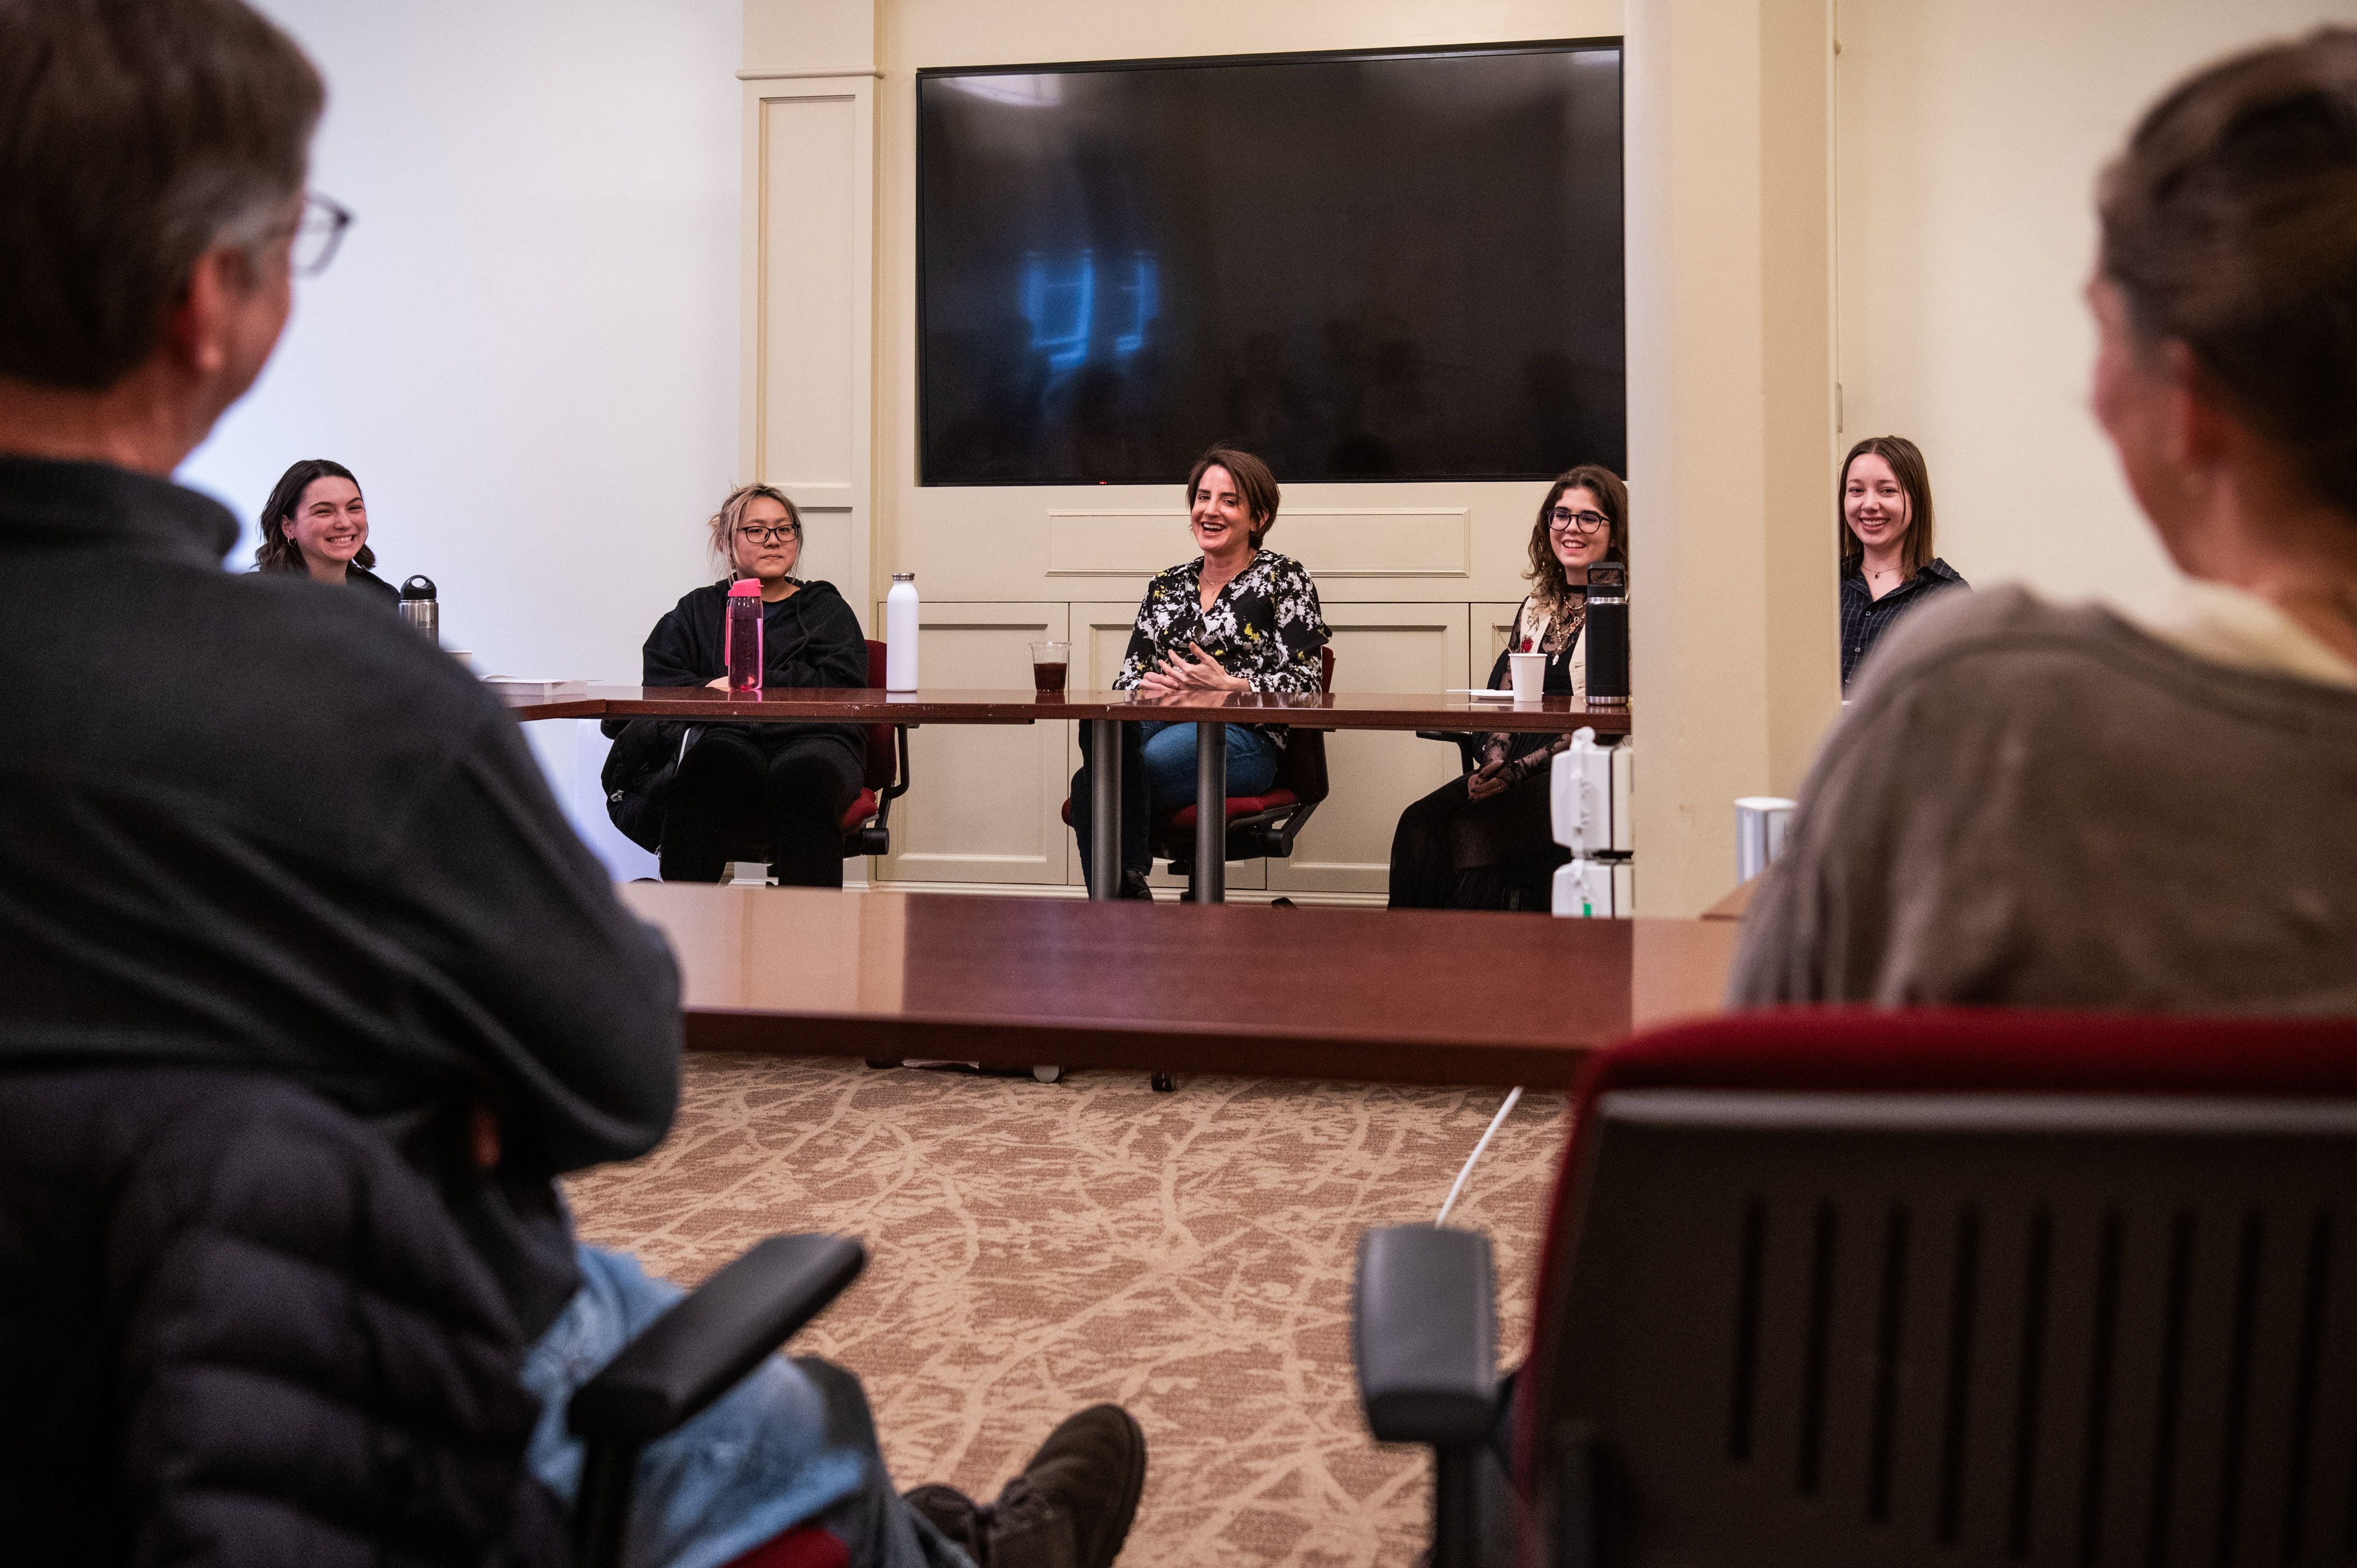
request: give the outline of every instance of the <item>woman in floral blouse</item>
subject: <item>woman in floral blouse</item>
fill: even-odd
[[[1569,857],[1552,839],[1548,778],[1552,757],[1568,746],[1570,736],[1491,732],[1474,738],[1479,766],[1406,809],[1394,833],[1389,884],[1391,908],[1548,908],[1551,873]],[[1558,476],[1541,507],[1529,542],[1532,590],[1517,612],[1508,650],[1546,653],[1544,691],[1585,698],[1587,650],[1584,628],[1587,568],[1602,561],[1627,561],[1627,491],[1621,478],[1600,466],[1583,465]],[[1502,651],[1488,680],[1493,690],[1505,685],[1509,660]]]
[[[1261,546],[1276,517],[1281,492],[1266,464],[1248,454],[1216,446],[1196,461],[1188,483],[1189,526],[1201,556],[1162,572],[1148,585],[1114,688],[1174,697],[1200,691],[1315,692],[1319,687],[1320,648],[1329,639],[1312,577],[1296,560]],[[1122,897],[1147,898],[1148,832],[1152,819],[1193,800],[1197,734],[1193,724],[1124,723]],[[1226,791],[1231,796],[1256,794],[1271,786],[1285,741],[1283,725],[1227,725]],[[1071,786],[1071,822],[1092,888],[1090,730],[1082,727],[1083,763]]]

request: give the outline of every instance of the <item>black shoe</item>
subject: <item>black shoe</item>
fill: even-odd
[[[1126,869],[1124,873],[1117,897],[1123,900],[1154,901],[1155,895],[1143,872]]]
[[[1068,1418],[1052,1432],[1019,1475],[1006,1484],[995,1504],[981,1508],[946,1486],[921,1487],[906,1495],[906,1501],[973,1557],[979,1568],[1110,1568],[1125,1542],[1141,1495],[1146,1459],[1146,1442],[1137,1423],[1118,1406],[1100,1403]]]

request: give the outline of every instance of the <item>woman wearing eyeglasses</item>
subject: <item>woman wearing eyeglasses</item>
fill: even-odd
[[[687,724],[643,719],[607,727],[617,739],[605,773],[610,811],[626,834],[659,854],[663,880],[715,882],[724,874],[729,841],[755,823],[768,827],[773,880],[789,886],[842,886],[841,819],[862,786],[865,743],[856,725],[819,724]],[[783,688],[861,688],[868,685],[866,639],[851,608],[832,584],[794,578],[802,537],[799,513],[786,495],[765,484],[734,490],[710,522],[714,554],[731,568],[728,576],[688,594],[658,622],[642,648],[642,682],[646,687],[726,686],[724,631],[727,590],[737,579],[757,578],[761,585],[765,686]],[[659,775],[676,763],[667,789]]]
[[[1569,857],[1553,840],[1547,778],[1552,757],[1569,744],[1570,736],[1491,732],[1476,736],[1468,748],[1471,770],[1406,808],[1394,832],[1389,882],[1391,908],[1549,908],[1552,871]],[[1621,478],[1598,465],[1582,465],[1559,475],[1539,510],[1529,542],[1531,591],[1518,609],[1507,644],[1488,677],[1491,689],[1507,686],[1512,651],[1545,653],[1544,692],[1586,698],[1587,646],[1584,630],[1588,568],[1605,560],[1626,563],[1627,489]]]

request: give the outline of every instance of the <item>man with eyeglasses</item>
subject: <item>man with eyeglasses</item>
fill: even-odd
[[[288,317],[294,274],[326,263],[349,217],[303,194],[322,83],[293,43],[239,0],[0,0],[0,1538],[26,1560],[554,1561],[563,1549],[545,1518],[578,1476],[564,1401],[665,1297],[626,1260],[576,1246],[555,1177],[653,1147],[676,1110],[681,1039],[675,966],[660,937],[629,916],[559,811],[509,714],[457,665],[397,622],[352,618],[339,592],[299,575],[225,573],[236,520],[169,477],[265,364]],[[806,1561],[971,1565],[890,1488],[855,1379],[774,1358],[641,1465],[628,1563],[728,1560],[796,1530]],[[1127,1527],[1144,1453],[1060,1430],[996,1506],[963,1510],[997,1563],[1108,1561]],[[267,1148],[207,1144],[209,1168],[156,1176],[135,1129],[180,1137],[157,1105],[273,1105]],[[407,1179],[382,1151],[285,1138],[290,1125],[345,1127],[318,1101],[374,1129],[433,1185]],[[278,1166],[274,1157],[324,1147],[348,1163]],[[420,1249],[389,1262],[379,1221]],[[430,1273],[447,1288],[419,1308],[415,1283]]]

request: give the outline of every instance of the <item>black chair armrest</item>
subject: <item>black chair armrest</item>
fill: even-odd
[[[672,1432],[712,1403],[832,1302],[862,1272],[865,1248],[855,1239],[811,1234],[774,1237],[760,1242],[655,1320],[599,1373],[576,1392],[566,1410],[571,1430],[594,1441],[639,1445]]]
[[[1490,1240],[1479,1232],[1415,1224],[1371,1230],[1361,1238],[1353,1299],[1353,1351],[1361,1397],[1371,1432],[1377,1440],[1459,1447],[1482,1441],[1491,1426],[1497,1396],[1496,1338],[1492,1252]]]

